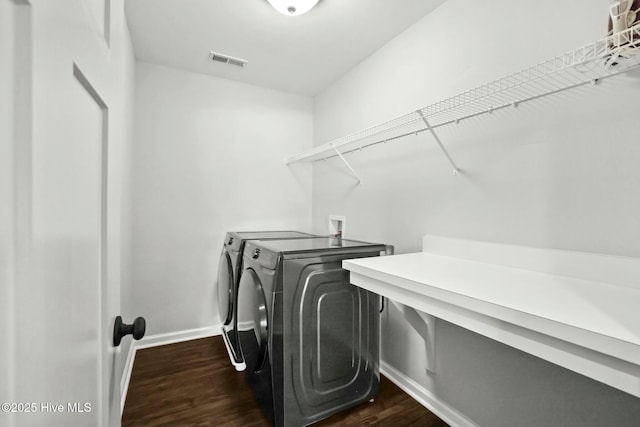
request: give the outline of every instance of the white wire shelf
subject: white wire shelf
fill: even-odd
[[[571,89],[591,84],[595,85],[600,81],[640,67],[640,23],[628,29],[528,68],[391,120],[336,139],[285,160],[288,165],[298,162],[312,162],[338,157],[344,161],[359,181],[358,177],[342,155],[382,143],[390,142],[427,131],[432,133],[456,172],[457,167],[438,139],[434,129],[506,108],[513,108],[523,103]]]

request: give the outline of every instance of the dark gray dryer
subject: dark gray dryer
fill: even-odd
[[[254,239],[270,240],[275,239],[297,239],[318,236],[298,231],[258,231],[256,232],[230,232],[226,233],[222,251],[219,261],[218,270],[218,309],[222,326],[222,334],[231,362],[238,371],[244,370],[245,365],[238,347],[236,330],[237,326],[237,288],[242,270],[242,255],[246,241]]]
[[[247,380],[264,412],[275,426],[301,426],[310,424],[345,409],[369,400],[377,394],[379,382],[379,296],[350,284],[348,271],[341,268],[341,261],[345,259],[379,256],[392,248],[383,245],[333,238],[313,238],[293,241],[251,241],[246,244],[243,260],[244,270],[239,286],[239,297],[250,299],[251,304],[239,308],[239,317],[250,320],[245,328],[240,328],[238,337],[245,361]]]

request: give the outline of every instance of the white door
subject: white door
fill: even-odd
[[[13,221],[14,204],[13,195],[13,116],[13,57],[7,55],[11,50],[13,34],[13,21],[12,17],[13,7],[8,1],[0,1],[0,59],[0,115],[0,325],[0,342],[11,343],[13,331],[12,326],[13,321],[11,304],[14,276]],[[12,397],[13,383],[12,352],[0,350],[0,403],[8,402]],[[0,425],[8,425],[7,421],[9,416],[4,412],[0,412]]]
[[[54,7],[42,2],[1,0],[0,14],[11,13],[12,43],[0,44],[0,57],[11,58],[10,73],[14,89],[9,107],[13,127],[10,141],[3,140],[2,151],[11,151],[10,165],[12,182],[0,199],[10,203],[13,216],[0,219],[11,226],[11,244],[7,245],[7,297],[0,306],[0,310],[7,309],[9,352],[0,372],[9,385],[1,398],[12,406],[4,406],[0,426],[116,426],[120,424],[120,382],[114,378],[115,351],[111,345],[113,321],[119,310],[118,294],[108,280],[108,144],[108,107],[87,76],[68,54],[50,61],[40,59],[49,55],[45,48],[52,44],[46,38],[65,31],[50,27],[58,24],[49,12]]]

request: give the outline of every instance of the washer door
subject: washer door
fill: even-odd
[[[231,258],[225,247],[224,247],[219,260],[218,271],[218,307],[220,319],[224,325],[228,325],[231,323],[233,316],[233,310],[235,291],[234,283],[235,283]]]
[[[268,322],[267,301],[262,284],[257,274],[252,268],[248,268],[242,275],[239,287],[239,301],[244,302],[238,306],[239,313],[238,336],[243,356],[248,370],[256,372],[261,370],[265,363],[267,357],[268,341]]]

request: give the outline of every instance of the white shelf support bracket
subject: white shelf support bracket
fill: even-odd
[[[350,164],[339,151],[337,148],[332,146],[333,147],[331,147],[348,168],[353,176],[357,179],[358,184],[361,184],[362,182],[361,178],[359,176],[355,171]]]
[[[459,170],[458,166],[455,163],[442,143],[440,139],[437,134],[428,121],[421,110],[417,110],[417,112],[421,118],[427,128],[436,141],[439,146],[441,150],[444,154],[453,168],[453,174],[456,175],[458,174]]]
[[[411,307],[403,305],[391,299],[386,299],[389,301],[400,311],[411,326],[421,337],[425,343],[426,354],[427,358],[426,363],[426,369],[428,375],[435,375],[435,317],[417,310]]]

